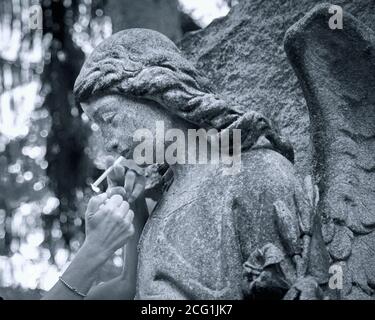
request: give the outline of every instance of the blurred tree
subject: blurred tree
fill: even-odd
[[[81,120],[81,109],[75,105],[72,90],[74,83],[84,59],[84,52],[73,42],[72,35],[74,24],[79,19],[79,10],[84,11],[92,9],[94,13],[100,3],[94,0],[91,7],[77,1],[68,2],[64,1],[42,1],[43,15],[43,30],[44,38],[49,40],[49,50],[45,58],[45,64],[42,76],[42,82],[47,93],[44,104],[51,116],[51,126],[47,141],[47,148],[46,159],[49,164],[47,174],[50,179],[50,186],[61,203],[54,213],[43,216],[46,233],[46,241],[52,241],[51,232],[53,225],[57,218],[67,247],[74,234],[78,231],[73,222],[79,216],[77,212],[76,199],[77,190],[83,190],[87,185],[86,179],[93,174],[94,168],[85,151],[90,131],[90,127]]]
[[[39,126],[40,110],[32,112],[34,103],[38,108],[38,102],[35,98],[40,83],[39,79],[42,68],[41,54],[42,50],[42,33],[38,30],[29,29],[28,11],[32,1],[20,1],[2,0],[0,4],[0,34],[1,38],[0,47],[0,255],[9,255],[11,241],[17,239],[17,235],[11,234],[11,224],[13,216],[13,210],[23,202],[38,198],[45,182],[45,177],[41,177],[42,167],[43,149],[38,147],[44,138],[38,134],[48,126],[48,122]],[[35,156],[28,156],[31,144],[37,147]],[[24,121],[27,115],[30,121]],[[37,189],[32,187],[37,183]],[[29,126],[28,122],[35,124]]]
[[[61,248],[76,251],[83,238],[84,226],[82,216],[84,207],[80,204],[91,194],[86,180],[98,171],[87,154],[87,142],[91,132],[87,119],[81,116],[81,112],[74,102],[72,90],[75,79],[87,53],[106,36],[110,35],[110,21],[103,13],[101,0],[52,1],[48,0],[1,0],[0,5],[0,108],[0,262],[8,265],[7,260],[1,260],[3,256],[24,255],[31,242],[34,248],[43,243],[30,265],[46,257],[54,262],[57,251]],[[43,29],[30,29],[31,5],[38,5],[43,15]],[[4,277],[4,264],[0,270],[0,286]],[[36,237],[32,234],[38,234],[41,226],[45,235]],[[43,251],[43,247],[48,248],[47,252]],[[21,261],[17,262],[22,269]]]

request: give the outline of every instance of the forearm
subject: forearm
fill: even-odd
[[[138,263],[138,253],[137,249],[140,237],[142,233],[144,225],[149,215],[146,203],[144,198],[139,198],[132,206],[135,213],[135,218],[133,222],[135,231],[134,234],[127,244],[125,248],[125,256],[124,267],[121,278],[123,279],[122,284],[124,292],[123,297],[125,299],[133,299],[135,294],[136,288],[137,267]]]
[[[78,290],[81,293],[85,294],[88,292],[96,278],[97,271],[104,263],[108,259],[108,255],[103,252],[98,252],[98,249],[93,247],[89,243],[84,243],[78,253],[62,276],[62,279],[71,286]],[[43,298],[49,300],[75,300],[84,299],[82,297],[68,288],[65,284],[60,281],[58,281],[55,285]]]
[[[135,234],[133,240],[132,238],[126,246],[125,259],[124,270],[123,268],[122,278],[124,281],[125,286],[124,291],[126,295],[130,295],[134,297],[136,288],[136,280],[137,274],[138,256],[137,247],[139,239],[139,235]]]

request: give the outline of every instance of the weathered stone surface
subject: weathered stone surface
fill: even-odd
[[[323,238],[326,244],[331,242],[333,239],[335,232],[335,226],[333,222],[329,221],[328,221],[322,225],[322,232]]]
[[[242,265],[252,253],[270,243],[287,255],[275,216],[273,203],[281,199],[288,208],[290,218],[296,220],[297,214],[294,199],[295,172],[293,166],[284,158],[272,150],[256,150],[243,153],[241,174],[233,176],[223,176],[222,165],[193,166],[187,165],[182,173],[176,176],[173,183],[146,224],[140,244],[138,294],[137,298],[145,299],[158,298],[184,299],[188,298],[201,299],[241,299],[243,294],[241,289],[242,277]],[[284,266],[288,274],[296,273],[291,258],[286,257]]]
[[[311,240],[308,257],[308,275],[313,276],[318,283],[321,284],[327,283],[328,279],[328,275],[327,272],[329,268],[330,259],[329,254],[326,249],[321,230],[321,220],[319,215],[315,214],[313,218],[313,224]]]
[[[351,244],[353,237],[353,233],[346,227],[336,226],[335,234],[333,239],[328,246],[329,251],[332,257],[336,260],[343,260],[347,258],[350,254],[352,250],[352,244]]]
[[[309,140],[309,119],[304,97],[293,71],[288,61],[283,48],[283,41],[286,30],[300,19],[317,4],[326,1],[310,0],[248,0],[241,2],[231,10],[227,17],[216,20],[203,30],[184,37],[180,46],[189,59],[195,62],[199,70],[203,71],[212,81],[213,85],[222,93],[230,99],[258,111],[275,120],[284,135],[290,138],[296,150],[296,170],[304,176],[310,171],[312,158]],[[339,0],[334,2],[353,14],[362,22],[375,29],[375,2],[371,0]]]
[[[372,244],[375,238],[374,228],[375,178],[375,33],[344,10],[344,30],[331,30],[326,22],[330,19],[329,5],[319,5],[287,31],[285,45],[288,56],[300,80],[307,101],[310,114],[315,163],[314,172],[321,191],[320,214],[328,221],[332,220],[335,224],[335,233],[332,241],[328,245],[329,251],[333,260],[346,260],[351,274],[343,274],[362,290],[364,295],[372,295],[372,289],[374,268]],[[361,296],[355,288],[355,295],[348,294],[347,298]],[[346,287],[345,292],[351,291]]]
[[[358,236],[354,239],[352,249],[352,255],[347,263],[351,278],[352,278],[352,283],[361,289],[364,293],[368,295],[372,295],[374,291],[373,289],[375,284],[375,257],[374,253],[375,241],[375,237],[373,233],[370,234]],[[346,298],[349,299],[356,298],[351,294],[356,294],[351,292]],[[348,276],[344,274],[345,277]]]
[[[319,181],[323,197],[320,209],[329,224],[323,226],[325,242],[330,243],[329,249],[334,259],[343,259],[349,257],[351,250],[351,237],[361,234],[371,234],[374,223],[375,202],[374,175],[374,132],[375,124],[373,105],[374,72],[371,40],[362,33],[372,33],[363,26],[353,26],[352,19],[344,17],[344,34],[348,27],[358,34],[358,39],[350,38],[345,42],[340,31],[335,35],[327,31],[329,15],[324,15],[325,19],[319,26],[326,26],[325,30],[312,29],[305,33],[303,43],[311,49],[307,61],[310,65],[311,70],[337,70],[333,74],[337,81],[327,86],[328,71],[323,72],[320,78],[314,77],[312,87],[319,89],[324,97],[326,112],[310,110],[310,117],[317,127],[312,129],[315,152],[309,146],[310,133],[309,131],[310,121],[302,91],[282,49],[284,36],[288,28],[301,18],[317,4],[325,1],[303,0],[259,1],[254,0],[241,2],[226,18],[215,21],[207,28],[184,38],[181,44],[182,50],[211,78],[213,83],[221,92],[249,107],[262,112],[276,121],[284,134],[291,139],[296,150],[296,165],[298,172],[306,175],[315,166],[315,178]],[[343,6],[345,12],[349,12],[365,25],[375,30],[375,2],[370,0],[356,1],[341,0],[334,3]],[[369,259],[369,252],[354,246],[351,261],[358,261],[356,269],[361,269],[360,265]],[[337,110],[349,110],[342,114],[341,120],[337,120]],[[324,122],[329,118],[332,122],[323,128],[319,124]],[[323,133],[328,138],[318,140],[319,133]],[[296,24],[295,29],[301,28],[302,24]],[[335,229],[331,221],[339,224]],[[321,44],[328,41],[324,49]],[[347,107],[338,107],[342,103]],[[301,52],[294,48],[296,54]]]
[[[298,220],[285,204],[282,200],[278,200],[274,203],[275,213],[275,219],[278,230],[284,246],[288,255],[293,256],[301,253],[300,235],[300,231],[298,225]]]
[[[288,268],[284,268],[285,257],[282,251],[271,243],[269,243],[263,247],[254,251],[253,253],[243,265],[244,271],[243,291],[246,298],[258,297],[263,294],[267,298],[272,297],[276,299],[282,299],[289,289],[295,278],[295,274],[293,275],[288,274]],[[293,279],[291,282],[290,275]]]

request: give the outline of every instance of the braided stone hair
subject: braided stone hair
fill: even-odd
[[[195,68],[193,64],[183,57],[180,51],[171,40],[156,31],[135,28],[118,32],[99,44],[85,62],[74,85],[74,92],[77,102],[85,102],[92,96],[111,93],[152,100],[156,102],[170,112],[202,128],[208,129],[215,128],[221,132],[225,130],[241,129],[241,137],[242,149],[247,149],[253,146],[260,136],[265,136],[273,144],[274,149],[293,161],[293,148],[279,136],[273,128],[269,120],[259,113],[251,110],[245,112],[244,106],[232,105],[213,92],[207,79]]]

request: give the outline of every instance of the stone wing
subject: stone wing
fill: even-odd
[[[344,12],[343,19],[343,29],[330,29],[328,21],[333,16],[329,12],[329,4],[317,6],[287,31],[285,39],[285,49],[289,59],[299,79],[308,106],[311,125],[311,136],[314,152],[314,173],[321,192],[319,211],[323,218],[323,235],[333,263],[339,263],[343,269],[344,289],[337,291],[341,298],[359,299],[370,298],[375,288],[375,106],[375,33],[348,13]]]

